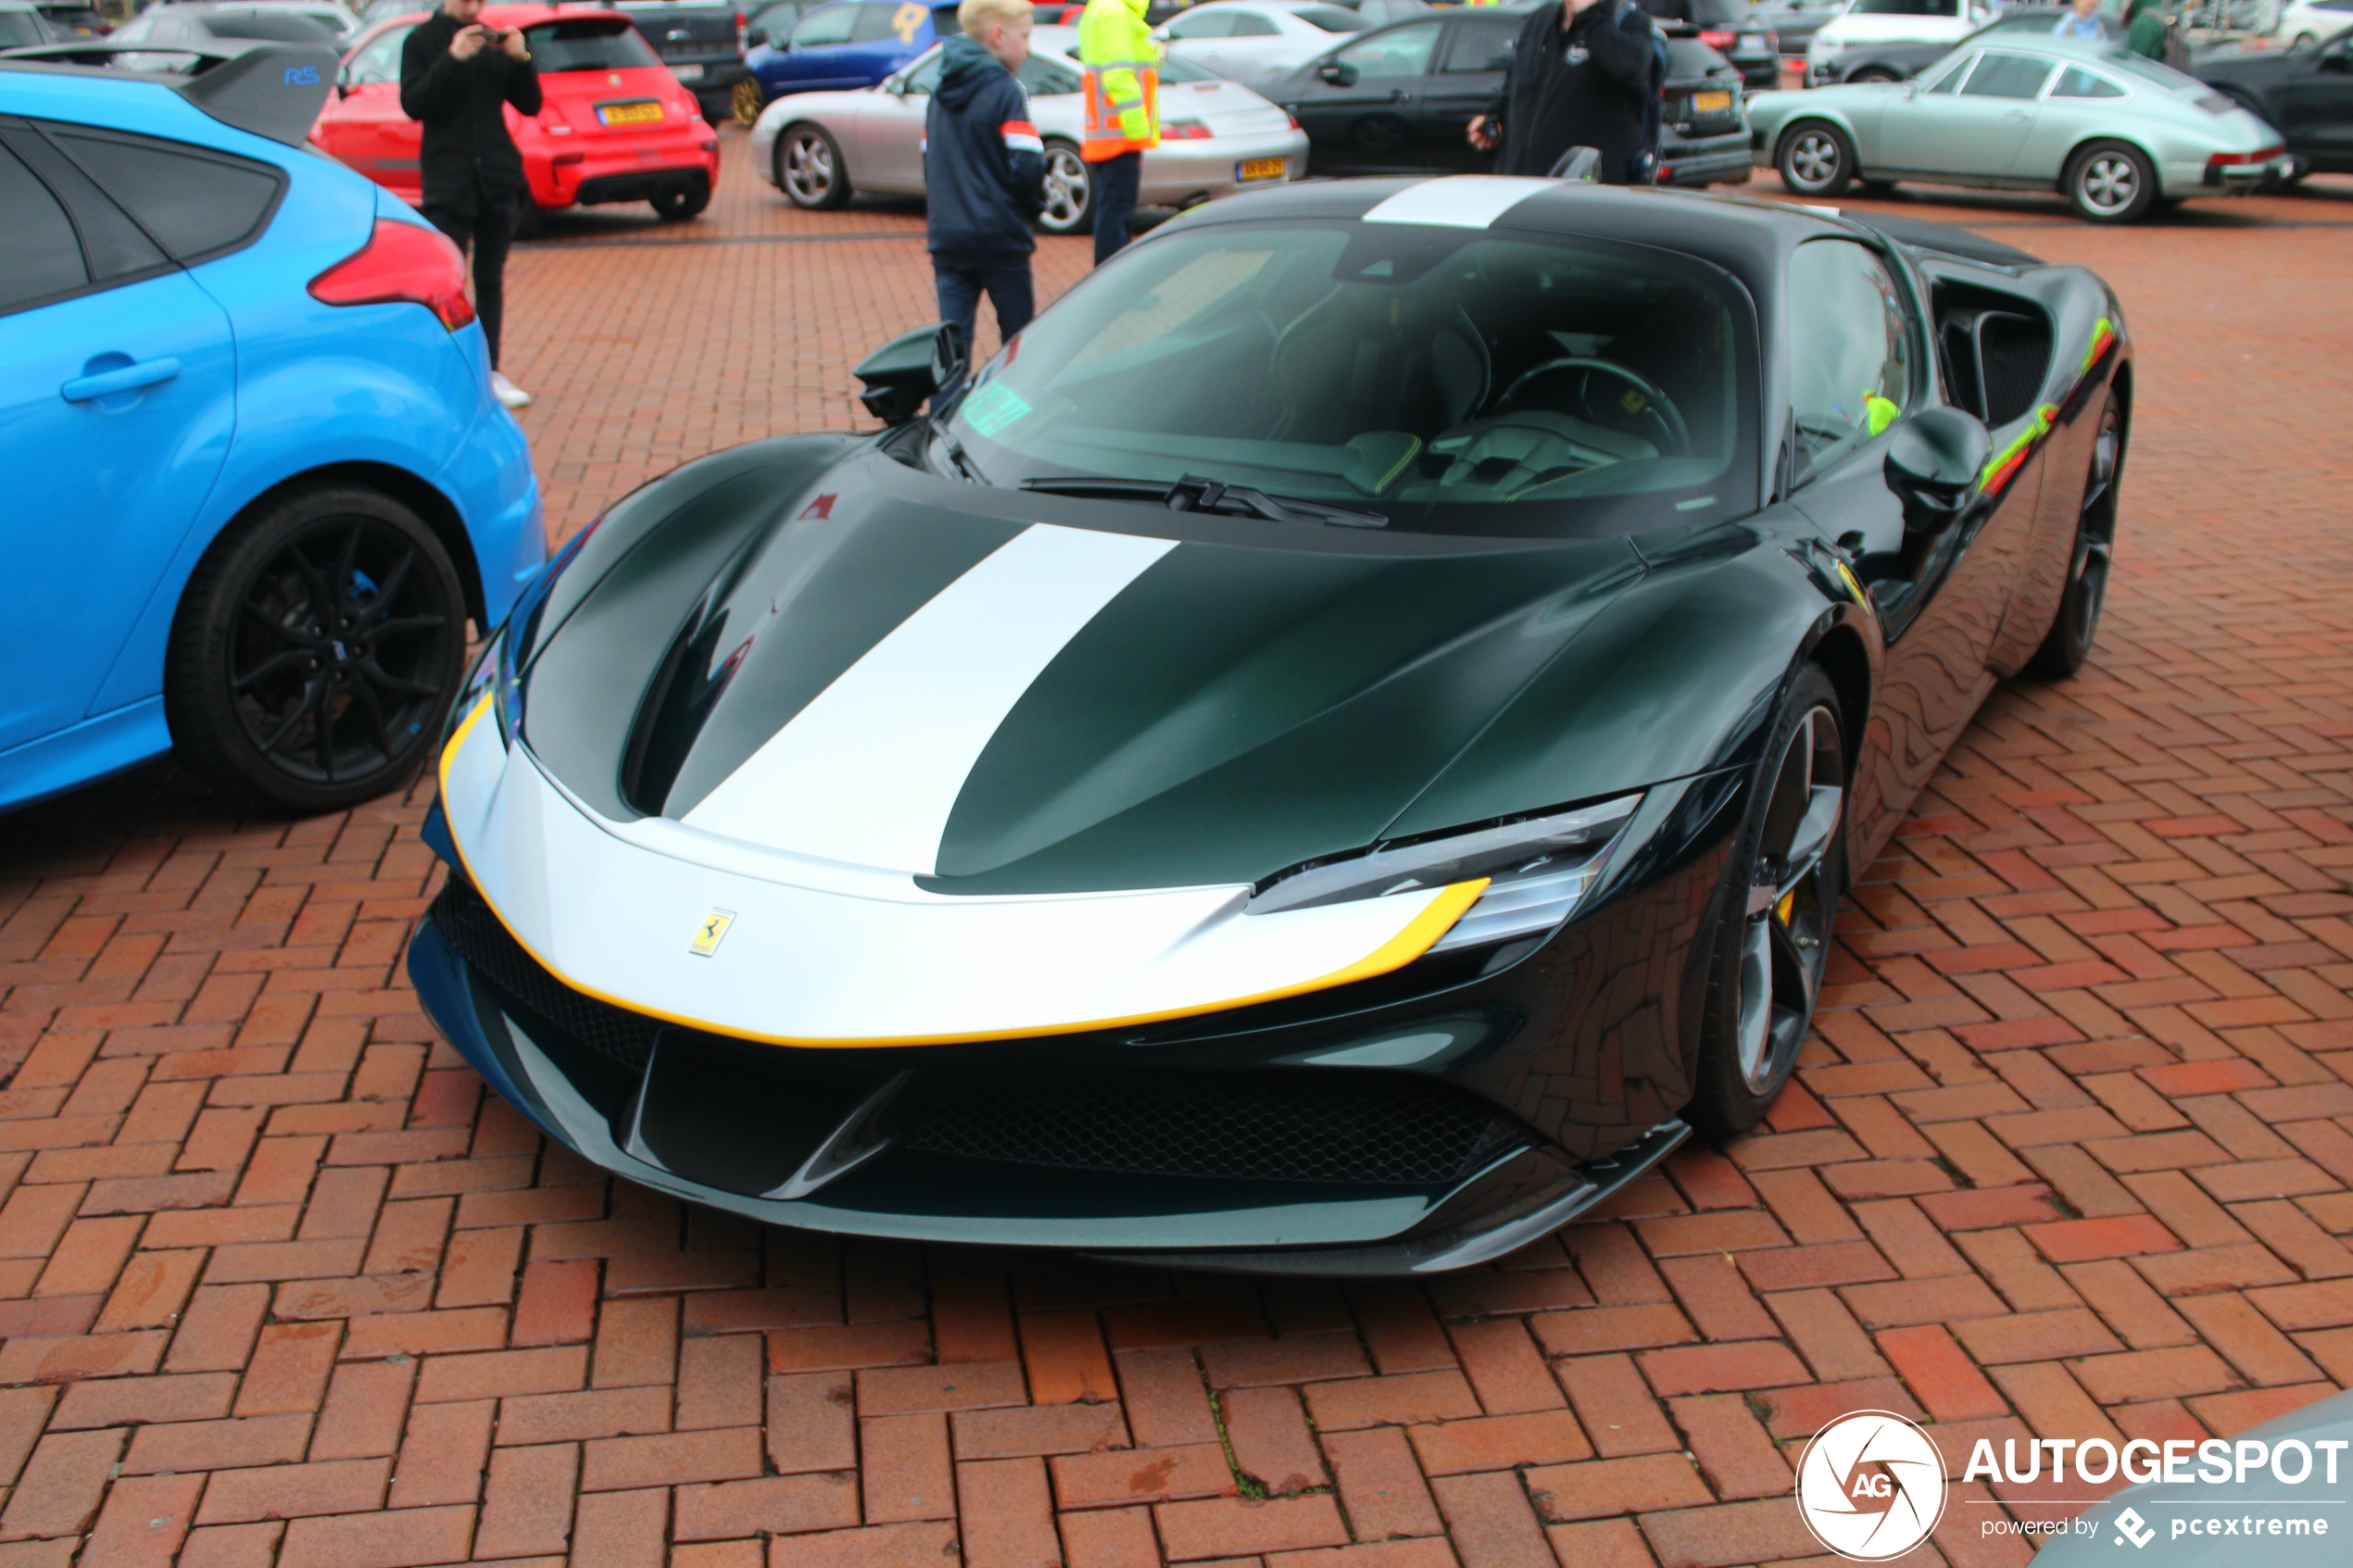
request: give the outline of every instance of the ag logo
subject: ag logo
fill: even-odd
[[[735,911],[712,909],[698,926],[689,947],[690,956],[711,957],[736,919]]]
[[[1797,1472],[1796,1500],[1808,1530],[1833,1553],[1856,1562],[1881,1562],[1902,1555],[1927,1539],[1940,1519],[1944,1500],[1944,1469],[1940,1453],[1925,1432],[1906,1418],[1884,1411],[1864,1411],[1839,1418],[1818,1431],[1802,1454]]]

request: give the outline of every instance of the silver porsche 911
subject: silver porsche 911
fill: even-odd
[[[854,191],[921,195],[925,188],[922,145],[930,94],[941,73],[941,54],[936,48],[871,89],[787,94],[769,105],[753,127],[749,151],[755,168],[795,206],[814,210],[840,207]],[[1162,144],[1142,157],[1139,197],[1143,204],[1183,207],[1248,187],[1282,183],[1305,175],[1309,140],[1290,115],[1247,87],[1176,59],[1159,68]],[[1081,232],[1092,224],[1092,179],[1079,151],[1083,116],[1076,28],[1038,27],[1021,75],[1046,150],[1046,203],[1038,226],[1051,233]]]
[[[1906,181],[2001,189],[2057,190],[2091,222],[2130,222],[2183,196],[2271,188],[2294,170],[2280,132],[2203,82],[2115,45],[2005,34],[1959,49],[1910,82],[1760,94],[1749,99],[1753,156],[1758,166],[1777,168],[1789,188],[1806,196],[1835,196],[1858,181],[1867,188]]]

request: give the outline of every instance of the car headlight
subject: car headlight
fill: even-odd
[[[1432,952],[1480,946],[1552,930],[1569,917],[1601,876],[1613,849],[1643,797],[1637,791],[1596,805],[1390,847],[1286,873],[1256,891],[1244,913],[1257,915],[1419,891],[1485,878],[1490,884],[1472,906],[1431,948]]]

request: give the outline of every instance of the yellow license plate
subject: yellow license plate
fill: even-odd
[[[1286,171],[1285,160],[1278,157],[1243,159],[1237,165],[1237,178],[1239,182],[1282,179]]]
[[[659,102],[645,102],[601,105],[597,107],[600,124],[608,126],[627,125],[660,122],[664,114]]]
[[[1728,111],[1731,106],[1731,94],[1727,91],[1713,91],[1694,94],[1692,104],[1693,113],[1707,113]]]

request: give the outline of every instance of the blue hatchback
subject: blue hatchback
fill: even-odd
[[[522,431],[495,400],[457,249],[386,191],[302,146],[337,64],[327,47],[226,44],[207,48],[199,74],[144,74],[19,56],[0,62],[0,809],[15,807],[170,749],[214,780],[296,810],[338,809],[403,783],[434,745],[461,676],[468,621],[494,626],[545,557],[540,498]]]
[[[956,4],[927,3],[924,0],[843,0],[802,14],[786,39],[763,44],[748,52],[745,60],[759,84],[762,105],[785,94],[805,92],[863,89],[876,84],[926,51],[940,39],[960,32]]]

